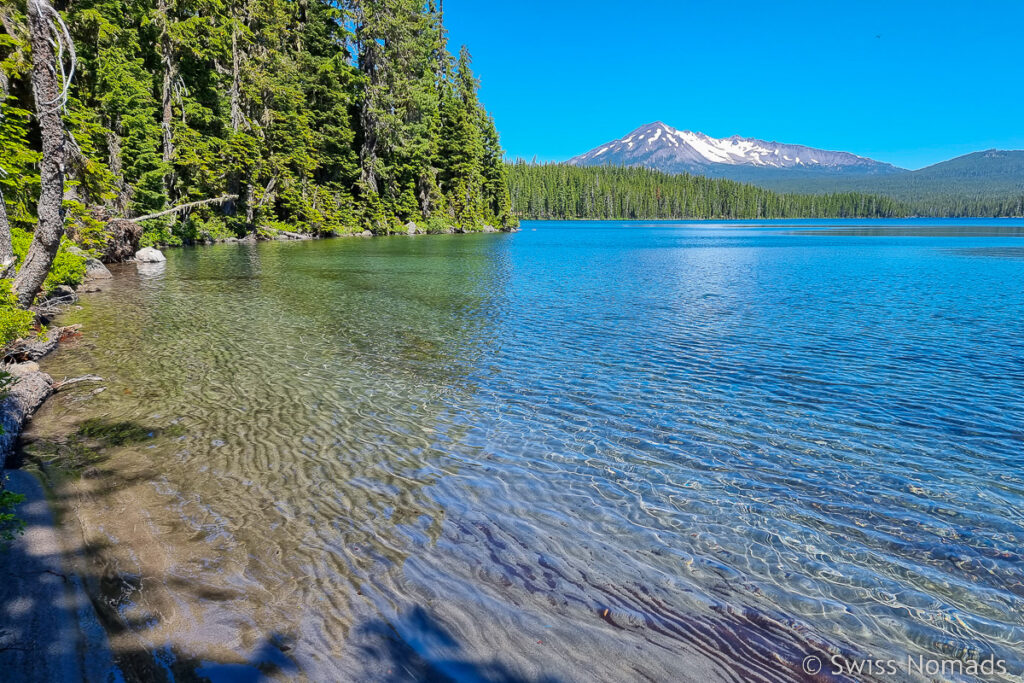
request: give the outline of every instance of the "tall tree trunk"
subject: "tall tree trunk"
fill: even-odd
[[[359,67],[366,76],[366,86],[360,110],[360,122],[363,134],[362,144],[360,150],[360,172],[361,180],[365,187],[375,193],[379,193],[379,181],[377,173],[379,113],[378,108],[379,91],[381,87],[382,57],[380,47],[375,36],[371,35],[367,23],[366,11],[360,2],[358,6],[360,14],[357,35],[359,46]]]
[[[0,278],[8,276],[14,265],[15,260],[13,251],[11,233],[5,202],[3,197],[2,188],[0,188]],[[0,127],[3,122],[3,109],[10,91],[10,82],[5,72],[0,67]]]
[[[171,164],[174,153],[172,126],[174,89],[180,77],[174,56],[170,33],[170,10],[167,0],[158,0],[158,11],[162,19],[161,33],[159,41],[163,68],[162,97],[162,119],[161,123],[162,131],[162,160],[167,168],[164,178],[165,191],[169,203],[173,203],[174,170]]]
[[[108,160],[108,168],[113,176],[117,192],[113,202],[115,210],[119,215],[127,215],[133,196],[133,190],[131,186],[125,179],[123,173],[121,138],[121,127],[119,122],[111,122],[107,127],[106,139]]]
[[[241,81],[242,55],[238,42],[238,23],[241,19],[241,12],[237,9],[237,5],[232,3],[232,29],[231,40],[232,62],[232,80],[230,88],[230,119],[232,131],[236,133],[240,130],[245,122],[242,106]],[[254,219],[254,210],[251,203],[252,189],[249,179],[234,177],[229,186],[230,193],[237,196],[244,196],[246,215],[246,232],[255,232]],[[244,192],[241,187],[244,182],[245,186]],[[232,210],[237,211],[236,207],[232,206]]]
[[[230,115],[232,130],[236,132],[240,129],[243,122],[243,118],[241,104],[241,57],[238,45],[238,32],[237,23],[239,19],[236,15],[233,19],[231,42],[232,40],[232,82],[230,92]]]
[[[6,206],[1,187],[0,190],[0,278],[10,277],[13,273],[15,262],[12,244],[11,231]],[[6,102],[10,92],[10,81],[5,71],[0,67],[0,126],[2,126]],[[0,22],[9,36],[14,36],[13,26],[6,9],[0,7]],[[0,173],[4,173],[1,168]]]
[[[47,0],[27,0],[27,10],[32,58],[31,80],[42,143],[42,160],[40,164],[41,187],[37,211],[38,221],[33,239],[24,262],[14,281],[13,290],[21,306],[28,307],[43,284],[58,250],[64,230],[64,211],[62,205],[64,186],[66,145],[63,124],[61,117],[61,92],[56,75],[58,66],[51,39],[53,19],[58,16]]]

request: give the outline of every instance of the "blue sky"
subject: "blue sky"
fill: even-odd
[[[720,137],[734,134],[852,152],[913,169],[968,152],[991,148],[1024,149],[1024,0],[887,0],[812,1],[758,0],[703,2],[660,0],[444,0],[453,53],[462,42],[471,48],[485,103],[495,116],[508,156],[561,161],[654,120]]]

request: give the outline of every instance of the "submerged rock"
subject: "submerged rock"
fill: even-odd
[[[136,261],[142,263],[160,263],[166,260],[163,254],[158,250],[152,247],[146,247],[136,252],[135,257]]]

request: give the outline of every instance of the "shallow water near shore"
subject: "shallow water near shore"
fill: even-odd
[[[84,335],[42,364],[57,379],[94,373],[106,379],[101,393],[85,383],[48,401],[26,435],[28,461],[73,460],[87,476],[66,481],[57,492],[68,532],[86,543],[83,564],[125,672],[149,679],[251,680],[255,675],[316,680],[800,680],[804,655],[840,653],[849,659],[1005,659],[1010,681],[1024,669],[1024,220],[645,223],[525,223],[521,233],[229,245],[167,251],[167,264],[125,267],[60,322],[83,324]]]

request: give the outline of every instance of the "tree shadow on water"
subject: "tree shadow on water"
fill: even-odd
[[[419,681],[446,683],[452,681],[485,681],[491,683],[558,683],[559,679],[549,676],[531,678],[513,670],[500,661],[494,660],[480,662],[457,656],[462,649],[456,638],[423,608],[417,605],[396,624],[381,620],[371,621],[357,628],[355,634],[357,641],[370,641],[358,647],[363,658],[380,666],[383,673],[373,679],[393,683]]]
[[[112,546],[101,541],[71,545],[72,537],[55,535],[55,520],[50,505],[63,509],[66,495],[54,489],[47,498],[37,478],[26,472],[0,470],[0,476],[11,475],[9,489],[28,496],[14,511],[25,523],[25,533],[0,549],[0,682],[33,683],[37,682],[116,681],[155,683],[170,681],[225,683],[291,679],[299,670],[288,654],[287,635],[268,633],[252,648],[218,661],[202,660],[167,645],[146,646],[146,633],[160,624],[161,616],[150,611],[128,617],[122,607],[134,601],[142,586],[142,577],[119,570],[103,557]],[[197,602],[230,598],[232,594],[182,582],[175,587]],[[131,480],[117,479],[101,468],[94,468],[101,484],[90,494],[101,499]],[[145,581],[173,581],[173,577],[146,576]]]
[[[203,661],[192,670],[197,679],[210,681],[210,683],[257,683],[273,673],[286,675],[298,673],[298,666],[283,653],[282,646],[283,637],[279,634],[271,634],[253,653],[246,662],[230,663]]]

